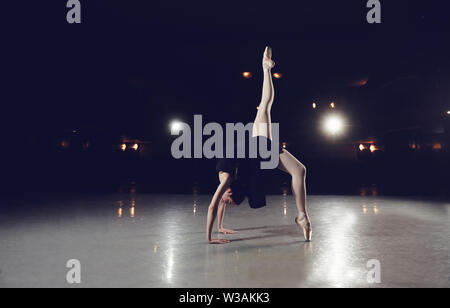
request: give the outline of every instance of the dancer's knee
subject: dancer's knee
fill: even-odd
[[[298,177],[301,178],[306,178],[306,167],[302,164],[300,163],[296,165],[292,172],[292,176]]]

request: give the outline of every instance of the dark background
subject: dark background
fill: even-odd
[[[192,1],[82,0],[82,25],[69,25],[66,21],[66,1],[21,1],[5,4],[2,31],[2,154],[2,190],[7,193],[91,191],[96,192],[136,189],[148,192],[190,193],[194,190],[209,194],[217,183],[213,160],[174,160],[170,155],[170,145],[174,138],[170,135],[169,124],[174,119],[191,122],[194,114],[202,114],[205,122],[252,122],[261,94],[261,56],[266,45],[272,46],[277,65],[274,71],[284,74],[282,79],[274,79],[276,94],[272,120],[281,124],[281,140],[287,143],[287,148],[307,166],[310,193],[413,194],[448,195],[449,178],[450,100],[449,19],[446,1],[382,1],[382,24],[369,25],[366,21],[366,1],[251,1]],[[320,124],[323,116],[329,112],[338,112],[346,118],[346,133],[338,138],[331,138],[321,133]],[[290,180],[287,176],[274,171],[271,187],[275,194]],[[376,144],[381,150],[374,153],[358,151],[361,142]],[[139,151],[121,151],[119,146],[124,143],[140,145]],[[252,72],[253,78],[246,80],[240,74],[245,71]],[[337,107],[334,111],[328,107],[333,100]],[[312,102],[318,103],[319,109],[312,110]]]

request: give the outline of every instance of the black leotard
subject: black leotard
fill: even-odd
[[[231,159],[227,158],[217,159],[216,170],[218,172],[225,172],[229,173],[234,177],[234,181],[238,181],[242,187],[249,200],[250,207],[255,208],[260,208],[266,206],[266,190],[264,186],[265,178],[267,175],[267,170],[263,170],[260,168],[261,162],[267,160],[260,157],[258,152],[258,157],[253,159],[252,158],[238,159]],[[258,146],[262,138],[267,139],[268,148],[271,149],[271,141],[265,137],[260,136],[251,138],[257,138]],[[281,144],[279,148],[279,154],[283,151]]]

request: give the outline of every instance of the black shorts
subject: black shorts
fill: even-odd
[[[255,208],[260,208],[266,206],[266,198],[265,179],[267,175],[267,170],[262,170],[260,167],[261,162],[267,160],[260,157],[252,159],[248,158],[244,159],[231,159],[227,158],[217,159],[216,168],[216,172],[226,172],[230,174],[234,177],[236,175],[234,179],[239,181],[244,187],[245,193],[249,201],[250,207]],[[280,155],[283,151],[281,143],[279,149]],[[267,140],[269,149],[271,147],[271,141]],[[257,137],[259,142],[264,137]]]

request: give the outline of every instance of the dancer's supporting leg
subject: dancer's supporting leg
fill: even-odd
[[[300,162],[290,153],[286,150],[282,150],[284,151],[280,154],[280,158],[279,169],[280,169],[288,173],[292,176],[292,190],[297,206],[299,214],[295,221],[303,230],[306,241],[311,241],[312,230],[306,206],[306,169],[304,165]]]
[[[207,223],[207,239],[209,243],[214,244],[225,244],[230,242],[230,241],[223,239],[212,238],[212,234],[215,220],[217,216],[219,205],[221,201],[223,195],[230,186],[231,184],[232,178],[230,174],[225,172],[220,172],[219,177],[220,183],[213,197],[210,205],[208,210]]]
[[[263,65],[264,79],[263,84],[262,97],[254,123],[253,132],[252,137],[262,136],[266,137],[272,141],[271,122],[271,109],[274,99],[274,88],[272,80],[272,76],[271,69],[276,65],[272,59],[272,51],[270,47],[266,47],[263,58]]]

